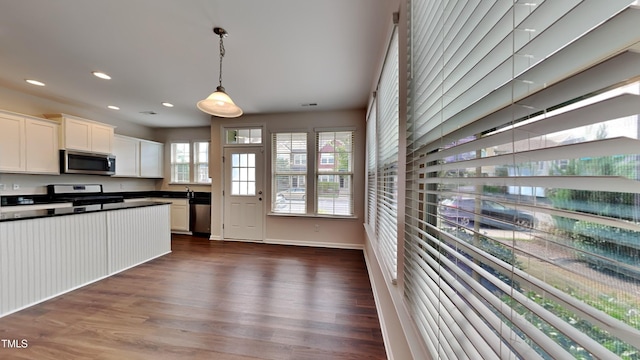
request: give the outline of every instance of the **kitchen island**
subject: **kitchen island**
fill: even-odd
[[[131,203],[101,204],[50,209],[8,212],[0,214],[0,317],[22,309],[107,277],[171,252],[170,217],[169,203],[145,201]]]

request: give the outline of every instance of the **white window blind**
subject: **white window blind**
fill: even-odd
[[[178,183],[198,183],[211,184],[211,179],[209,176],[209,141],[195,141],[193,142],[177,142],[171,143],[171,182]]]
[[[316,131],[316,138],[317,163],[316,170],[316,213],[322,215],[329,215],[350,216],[354,215],[353,180],[354,131]]]
[[[375,231],[381,257],[393,280],[397,278],[397,192],[398,170],[399,110],[398,35],[394,29],[388,49],[379,83],[377,94],[378,113],[376,130],[377,158],[377,182],[376,186],[377,196],[377,204]]]
[[[377,176],[376,172],[377,164],[377,139],[376,134],[377,102],[375,98],[374,99],[367,118],[367,134],[366,138],[367,144],[367,200],[366,208],[367,210],[366,225],[367,223],[374,234],[376,225],[377,189],[376,185],[377,181]]]
[[[171,143],[171,181],[178,183],[188,183],[191,181],[190,176],[190,142],[180,142],[178,143]]]
[[[408,307],[427,348],[439,359],[568,359],[636,359],[640,353],[640,98],[640,54],[630,50],[640,42],[640,10],[630,6],[633,1],[446,1],[410,0],[410,83],[408,104],[404,290]]]
[[[209,147],[210,143],[208,141],[204,142],[193,142],[194,162],[194,166],[195,170],[194,173],[195,177],[194,182],[197,183],[211,183],[211,179],[209,176]]]
[[[274,133],[272,136],[272,169],[273,174],[272,207],[272,211],[276,213],[295,213],[302,214],[306,213],[307,187],[306,189],[307,163],[307,133]]]

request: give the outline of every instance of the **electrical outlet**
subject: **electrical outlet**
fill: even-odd
[[[18,190],[20,189],[20,185],[18,184],[13,184],[13,190]]]
[[[315,226],[315,232],[319,232],[319,226],[317,223]]]
[[[5,190],[6,190],[6,188],[5,184],[0,184],[0,191]]]

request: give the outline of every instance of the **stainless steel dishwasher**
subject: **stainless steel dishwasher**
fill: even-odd
[[[210,197],[200,196],[194,196],[189,199],[190,209],[190,231],[195,235],[209,235],[211,232],[210,228],[211,220],[211,202]]]

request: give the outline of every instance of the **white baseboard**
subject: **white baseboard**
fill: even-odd
[[[322,242],[308,241],[296,240],[274,239],[265,239],[264,243],[270,244],[285,245],[292,245],[299,246],[316,247],[333,248],[342,249],[346,249],[363,250],[365,245],[361,244],[337,243],[331,242]]]
[[[223,240],[221,236],[217,235],[212,235],[214,234],[210,235],[209,240],[214,240],[219,241]]]

